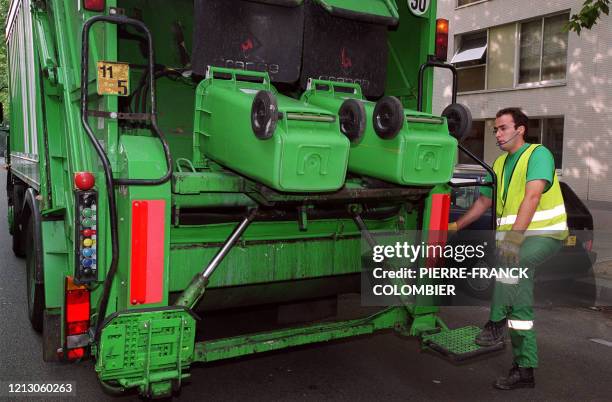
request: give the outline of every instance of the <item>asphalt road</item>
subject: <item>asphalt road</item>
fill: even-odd
[[[218,400],[336,400],[347,401],[394,400],[503,401],[507,400],[586,401],[612,401],[612,313],[587,309],[554,307],[536,309],[541,368],[536,371],[537,386],[534,390],[496,391],[490,386],[494,377],[507,371],[511,363],[510,347],[500,354],[459,366],[452,365],[437,356],[419,351],[419,342],[413,338],[402,338],[391,332],[354,339],[305,347],[194,367],[191,382],[184,386],[179,397],[181,401]],[[76,383],[77,398],[64,398],[68,400],[99,401],[117,401],[140,400],[134,393],[117,397],[106,395],[99,384],[91,361],[76,364],[44,363],[41,357],[41,337],[30,328],[26,310],[24,261],[13,256],[6,224],[6,196],[4,190],[6,175],[2,170],[0,179],[0,382],[68,380]],[[451,327],[484,323],[488,309],[480,307],[443,308],[442,316]],[[340,311],[353,310],[356,297],[341,298]]]

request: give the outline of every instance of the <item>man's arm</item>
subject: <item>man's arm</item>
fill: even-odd
[[[481,195],[474,203],[467,212],[458,219],[456,223],[457,225],[457,230],[465,228],[478,219],[491,207],[492,203],[491,198]]]
[[[527,182],[525,192],[525,196],[519,208],[517,218],[512,227],[512,231],[524,232],[531,222],[542,194],[546,185],[546,180],[539,179]]]

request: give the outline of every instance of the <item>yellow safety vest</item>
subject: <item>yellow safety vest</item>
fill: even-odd
[[[498,193],[496,209],[497,221],[497,229],[499,234],[511,230],[517,218],[520,206],[524,198],[527,180],[527,172],[529,160],[533,152],[541,144],[531,144],[523,153],[517,162],[509,182],[508,190],[504,188],[503,170],[508,153],[501,154],[494,162],[493,169],[498,178]],[[553,182],[551,187],[543,193],[537,206],[536,211],[524,235],[539,235],[564,240],[568,235],[567,217],[562,193],[557,175],[553,172]]]

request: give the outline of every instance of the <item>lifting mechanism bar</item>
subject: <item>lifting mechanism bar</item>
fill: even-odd
[[[190,284],[181,294],[174,304],[176,306],[183,306],[191,309],[195,308],[203,295],[209,282],[211,276],[219,265],[249,226],[254,220],[257,214],[257,207],[247,215],[233,231],[213,258],[203,271],[195,276]]]
[[[351,211],[353,215],[353,219],[355,223],[359,229],[362,235],[368,244],[372,249],[378,244],[376,240],[368,229],[365,223],[355,207],[351,207]],[[397,298],[399,298],[402,305],[412,311],[413,303],[408,299],[406,295],[401,295]],[[389,280],[395,285],[402,286],[406,284],[403,279],[393,278]],[[392,268],[387,267],[387,264],[383,262],[382,266],[383,266],[385,270],[389,270]]]

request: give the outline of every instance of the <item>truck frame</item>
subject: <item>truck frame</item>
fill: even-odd
[[[405,336],[420,336],[425,346],[459,359],[492,351],[472,344],[477,327],[448,330],[429,301],[405,302],[359,319],[325,322],[212,340],[196,339],[196,322],[205,321],[207,312],[261,305],[304,302],[359,291],[363,249],[376,243],[374,232],[420,230],[425,241],[441,241],[448,224],[450,180],[457,156],[437,150],[450,143],[467,152],[454,138],[469,129],[469,112],[453,103],[442,117],[431,115],[434,68],[455,69],[444,62],[449,23],[436,20],[436,1],[351,0],[230,0],[239,18],[270,15],[281,36],[295,34],[281,18],[297,18],[305,32],[297,55],[302,76],[284,79],[285,65],[267,60],[249,61],[246,53],[267,47],[265,34],[239,42],[244,60],[228,57],[208,63],[203,55],[215,44],[199,42],[216,33],[227,36],[223,44],[237,40],[233,33],[205,23],[221,6],[218,0],[147,1],[140,0],[12,0],[6,30],[10,70],[10,130],[7,154],[8,221],[15,254],[26,258],[29,321],[35,330],[43,332],[43,358],[47,361],[93,358],[102,387],[114,393],[135,387],[146,397],[164,397],[179,389],[191,365],[392,329]],[[258,144],[284,144],[297,132],[315,133],[315,125],[351,154],[339,188],[323,188],[323,182],[337,172],[325,172],[320,153],[298,156],[303,164],[289,181],[288,156],[280,156],[281,165],[265,164],[272,155],[258,150]],[[382,161],[364,154],[366,163],[360,162],[359,143],[346,132],[355,122],[364,141],[384,141],[372,135],[375,124],[405,124],[406,140],[419,141],[403,159],[425,161],[394,182],[391,173],[377,178],[361,172]],[[323,70],[329,59],[312,57],[307,48],[321,33],[316,18],[375,31],[384,40],[376,44],[350,44],[342,48],[339,60],[344,76]],[[236,150],[254,135],[238,125],[247,122],[261,135],[245,154]],[[382,60],[359,59],[361,45],[384,56]],[[353,99],[349,115],[329,105],[344,105],[347,98]],[[368,113],[366,126],[355,119],[362,105]],[[257,101],[273,109],[278,98],[278,113],[257,108]],[[258,131],[260,119],[277,130]],[[228,151],[229,133],[241,136]],[[400,104],[401,118],[393,120],[395,104]],[[304,179],[312,171],[318,179]]]

